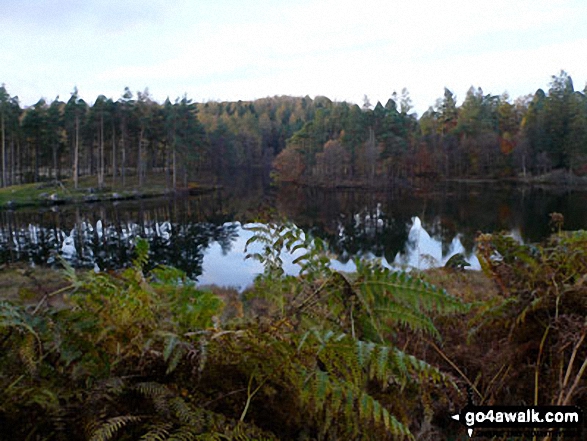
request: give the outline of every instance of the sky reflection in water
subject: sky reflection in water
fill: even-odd
[[[266,218],[287,219],[308,233],[325,241],[334,258],[331,262],[333,269],[350,272],[354,270],[353,258],[380,259],[383,265],[398,269],[425,268],[444,265],[453,254],[463,253],[474,269],[481,268],[474,254],[477,232],[507,231],[518,240],[530,243],[541,241],[551,233],[548,213],[559,212],[565,216],[565,229],[574,230],[587,228],[587,192],[552,193],[520,187],[500,187],[476,185],[445,185],[436,191],[402,194],[393,194],[356,191],[338,191],[286,186],[273,191],[262,181],[248,179],[221,192],[188,198],[158,199],[74,206],[34,208],[19,210],[0,210],[0,263],[17,262],[60,267],[57,255],[68,258],[74,266],[102,270],[115,270],[131,265],[136,237],[145,237],[150,246],[148,269],[160,264],[175,266],[203,285],[213,284],[246,289],[264,269],[258,261],[245,258],[245,244],[253,234],[249,229],[251,219]],[[288,274],[297,274],[300,268],[291,262],[297,257],[283,254],[284,268]],[[249,252],[260,251],[259,245],[252,244]]]
[[[199,285],[215,285],[235,288],[240,291],[253,284],[255,277],[263,272],[263,265],[258,261],[250,258],[245,260],[245,251],[246,243],[254,234],[249,228],[257,224],[241,224],[236,221],[236,235],[229,249],[223,248],[216,242],[212,243],[205,251],[202,270],[202,274],[198,279]],[[410,229],[404,251],[397,254],[394,261],[390,263],[385,257],[381,257],[380,261],[384,266],[395,269],[425,269],[433,267],[443,266],[451,256],[457,253],[463,253],[471,265],[470,269],[480,270],[480,264],[474,253],[467,253],[458,236],[453,239],[448,249],[448,253],[443,254],[443,248],[441,240],[431,237],[422,225],[421,220],[416,216]],[[301,266],[292,263],[296,258],[303,254],[303,250],[297,250],[293,255],[284,251],[282,255],[283,263],[283,268],[287,274],[297,275]],[[346,262],[331,258],[331,268],[340,271],[351,272],[355,270],[355,265],[352,259]],[[261,244],[253,243],[248,248],[249,253],[262,252]],[[361,256],[368,259],[376,259],[374,255],[370,253]],[[340,234],[344,236],[344,228]]]

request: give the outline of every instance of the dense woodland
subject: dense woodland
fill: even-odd
[[[217,176],[234,169],[269,168],[273,165],[283,180],[326,185],[356,185],[385,186],[392,182],[410,183],[419,178],[491,178],[535,175],[564,168],[579,175],[587,173],[587,89],[576,91],[570,76],[563,71],[552,77],[548,91],[538,90],[533,94],[513,100],[505,94],[498,96],[486,94],[479,88],[471,87],[460,106],[455,95],[446,88],[442,97],[420,117],[413,113],[408,90],[393,95],[385,104],[372,105],[366,96],[362,106],[345,102],[334,102],[325,97],[273,97],[253,101],[192,103],[187,97],[156,103],[147,90],[133,94],[127,87],[118,101],[99,95],[92,106],[81,99],[76,88],[67,101],[40,99],[35,105],[23,108],[17,96],[11,96],[4,85],[0,88],[1,162],[1,186],[53,179],[74,178],[90,175],[98,177],[98,186],[135,183],[140,186],[149,182],[149,176],[164,173],[169,187],[184,186],[203,175]]]

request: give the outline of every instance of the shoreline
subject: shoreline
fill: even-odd
[[[386,181],[382,184],[370,184],[369,182],[359,181],[352,182],[348,181],[344,181],[337,183],[312,182],[304,180],[281,180],[277,179],[277,182],[297,185],[307,187],[313,187],[336,190],[371,190],[384,191],[392,189],[411,189],[417,191],[421,191],[423,186],[424,187],[429,185],[433,187],[439,184],[446,183],[485,184],[500,184],[515,185],[535,187],[542,187],[552,190],[570,190],[587,191],[587,176],[577,176],[567,171],[557,170],[552,172],[544,174],[532,176],[514,176],[499,178],[489,178],[463,177],[438,179],[422,178],[416,178],[413,183],[406,179],[400,179],[393,181]]]
[[[108,187],[101,189],[90,186],[79,187],[78,189],[69,188],[58,181],[53,182],[26,184],[8,187],[0,189],[0,210],[10,210],[27,207],[42,207],[64,205],[87,204],[101,202],[154,198],[164,196],[197,195],[215,191],[221,189],[221,185],[214,185],[190,183],[188,187],[171,189],[157,185],[145,186],[141,189],[134,187],[113,189]]]

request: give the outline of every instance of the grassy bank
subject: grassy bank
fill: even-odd
[[[128,177],[126,186],[118,183],[113,186],[109,184],[99,189],[97,179],[93,177],[80,178],[77,190],[72,180],[50,181],[12,186],[0,189],[0,209],[49,205],[88,203],[103,201],[112,201],[155,197],[171,194],[192,194],[216,190],[219,186],[199,184],[192,182],[186,187],[172,189],[167,186],[164,175],[158,176],[149,176],[149,183],[139,187],[136,182],[136,177]]]

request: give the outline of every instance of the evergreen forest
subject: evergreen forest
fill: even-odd
[[[96,177],[98,187],[124,185],[131,182],[142,187],[153,176],[164,176],[167,188],[186,187],[189,181],[225,174],[233,170],[274,169],[282,180],[316,185],[385,187],[398,184],[411,185],[418,179],[469,179],[524,178],[562,169],[571,176],[587,174],[587,90],[575,90],[571,77],[563,71],[551,79],[549,89],[512,100],[506,93],[500,96],[485,94],[481,88],[470,88],[459,107],[456,95],[447,89],[438,101],[419,117],[413,113],[409,92],[394,93],[384,105],[378,101],[374,107],[366,96],[363,105],[332,101],[325,97],[270,97],[251,101],[194,103],[185,96],[160,103],[153,100],[148,90],[134,94],[127,88],[118,100],[99,95],[91,105],[81,99],[76,88],[67,101],[41,99],[31,107],[21,108],[18,97],[10,95],[4,84],[0,89],[1,163],[1,186],[72,178],[77,189],[79,177],[88,176]]]

